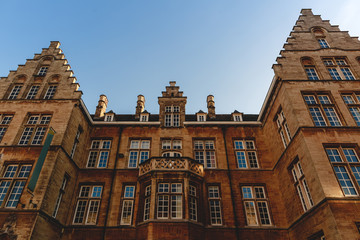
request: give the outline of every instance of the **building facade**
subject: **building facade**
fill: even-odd
[[[256,116],[236,111],[230,114],[216,114],[214,96],[207,96],[207,112],[200,111],[194,115],[185,113],[187,99],[173,81],[158,98],[159,114],[150,114],[145,109],[145,97],[139,94],[135,114],[118,114],[106,110],[108,99],[102,94],[94,114],[90,114],[81,98],[82,93],[57,42],[51,42],[50,46],[0,80],[0,239],[246,239],[312,240],[329,239],[360,239],[360,148],[360,41],[312,13],[311,9],[303,9],[273,68],[275,74],[261,111]]]

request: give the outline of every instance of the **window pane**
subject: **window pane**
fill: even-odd
[[[217,186],[209,186],[208,190],[209,196],[209,198],[218,198],[220,197],[219,192],[219,187]]]
[[[162,149],[171,149],[171,140],[163,140],[162,143]]]
[[[355,102],[352,96],[350,95],[344,95],[342,96],[346,104],[354,104]]]
[[[343,151],[347,161],[350,162],[359,162],[358,158],[354,150],[355,149],[345,148],[344,147]]]
[[[121,218],[121,224],[125,225],[129,225],[131,224],[131,220],[133,208],[133,200],[124,200],[123,202],[123,206]]]
[[[326,95],[319,95],[318,98],[321,104],[331,104],[331,102],[328,96]]]
[[[256,198],[260,198],[261,199],[265,198],[265,194],[264,189],[263,187],[254,187],[255,193]]]
[[[248,226],[249,225],[258,225],[257,216],[256,217],[255,207],[255,203],[251,201],[247,201],[243,203],[245,204],[245,209],[247,221]]]
[[[86,223],[89,224],[96,224],[97,217],[99,209],[100,201],[98,200],[90,200],[89,205],[87,218]]]
[[[25,185],[25,181],[15,181],[15,182],[12,189],[7,202],[6,207],[8,207],[15,208],[17,205],[21,195],[23,188]]]
[[[339,74],[336,69],[337,68],[328,68],[328,70],[330,74],[332,79],[335,80],[341,80],[341,78]]]
[[[219,200],[211,200],[209,201],[210,209],[210,214],[211,224],[214,225],[221,225],[222,223],[221,211],[220,202]]]
[[[101,197],[102,190],[102,186],[94,186],[93,188],[92,197]]]
[[[312,104],[316,104],[317,103],[315,97],[312,95],[305,95],[304,98],[305,102],[310,105]]]
[[[136,168],[137,166],[138,152],[136,151],[130,151],[129,160],[129,168]]]
[[[213,151],[207,151],[206,154],[206,167],[209,168],[214,168],[216,167],[215,156],[215,152]]]
[[[259,201],[258,200],[257,205],[259,211],[260,223],[263,225],[269,225],[271,224],[268,210],[267,203],[264,201]]]
[[[247,152],[248,156],[248,157],[250,168],[258,168],[258,164],[256,154],[256,152]]]
[[[236,156],[238,164],[238,167],[241,168],[247,168],[247,165],[245,157],[245,152],[241,151],[237,151],[239,152],[236,152]]]
[[[315,68],[305,68],[305,70],[307,74],[309,80],[319,80],[319,79],[315,70]]]
[[[94,167],[96,166],[96,162],[98,154],[98,152],[92,151],[89,154],[89,158],[88,160],[87,167]]]
[[[312,108],[309,108],[310,112],[316,126],[326,126],[326,124],[321,113],[319,108],[314,107],[310,107]]]
[[[149,149],[150,147],[150,141],[148,140],[144,140],[142,141],[141,142],[141,149]]]
[[[342,162],[342,160],[339,153],[337,149],[326,149],[326,151],[329,157],[331,162]]]
[[[171,218],[177,219],[182,218],[182,196],[180,195],[172,195],[171,198]]]
[[[47,129],[46,127],[38,127],[36,130],[34,137],[32,141],[32,144],[37,145],[41,144],[44,136]]]
[[[234,141],[235,149],[244,149],[243,141]]]
[[[167,195],[159,195],[158,198],[158,206],[157,217],[160,218],[168,218],[169,204],[169,196]]]
[[[324,110],[325,113],[331,126],[341,126],[341,124],[334,109],[335,108],[329,107],[325,107]]]
[[[359,185],[360,187],[360,166],[352,166],[351,168],[353,173],[355,177],[357,182]]]
[[[94,140],[93,142],[92,140],[92,144],[91,148],[94,149],[99,149],[100,145],[100,141],[98,140]]]
[[[253,198],[252,189],[251,187],[242,187],[243,198]]]
[[[98,166],[99,168],[103,168],[107,167],[107,163],[109,152],[105,151],[107,152],[100,152],[100,154]]]
[[[90,186],[82,186],[79,194],[79,197],[89,197],[90,190]]]
[[[175,184],[171,184],[171,193],[182,193],[182,184],[180,183],[173,183]]]
[[[344,166],[334,166],[334,169],[337,177],[344,192],[345,196],[356,196],[357,194],[357,193],[349,176]]]
[[[355,79],[351,72],[349,68],[341,68],[341,70],[343,74],[344,75],[346,80],[355,80]]]
[[[140,141],[138,140],[132,140],[131,142],[130,149],[139,149],[140,143]]]
[[[134,193],[135,187],[133,186],[126,186],[125,189],[124,197],[127,198],[132,198],[134,197]]]
[[[10,186],[11,182],[12,181],[1,181],[0,186],[0,206],[1,206],[4,200]]]
[[[18,177],[21,178],[26,178],[28,177],[31,170],[31,165],[23,165],[23,167],[22,165],[18,174]]]
[[[169,191],[169,184],[167,183],[159,183],[158,186],[158,192],[161,193],[168,193]]]
[[[14,177],[18,167],[17,165],[8,165],[6,170],[4,174],[4,178],[12,178]]]
[[[105,149],[110,149],[111,141],[109,140],[105,140],[107,141],[103,141],[103,143],[102,148]]]
[[[349,109],[356,122],[359,127],[360,125],[360,111],[358,107],[352,107]]]
[[[86,200],[79,200],[77,204],[76,211],[75,209],[74,223],[82,223],[85,215],[86,206],[87,202]]]

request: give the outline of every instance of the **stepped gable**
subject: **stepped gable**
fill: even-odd
[[[76,79],[67,60],[60,47],[60,42],[56,41],[51,41],[49,48],[43,48],[41,54],[35,54],[32,59],[27,59],[25,64],[19,65],[18,66],[17,70],[11,70],[8,76],[0,79],[2,83],[0,86],[0,98],[7,99],[14,86],[20,85],[21,89],[17,99],[24,99],[32,85],[39,85],[38,95],[33,99],[43,99],[49,86],[56,86],[56,92],[52,98],[53,99],[81,99],[82,92],[78,90],[80,86],[76,81]],[[46,72],[40,72],[43,67],[47,67]]]

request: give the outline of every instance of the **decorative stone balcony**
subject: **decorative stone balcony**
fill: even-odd
[[[204,176],[203,165],[190,158],[184,157],[152,157],[147,160],[139,165],[139,176],[141,176],[152,171],[188,171],[202,177]]]

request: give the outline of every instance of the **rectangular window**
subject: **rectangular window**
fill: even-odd
[[[131,185],[127,185],[126,187],[125,185],[123,196],[123,202],[121,218],[120,224],[123,225],[131,225],[133,211],[135,195],[135,186]]]
[[[151,195],[151,185],[149,185],[145,187],[145,193],[144,210],[144,221],[146,221],[150,219],[150,211]]]
[[[319,43],[321,48],[329,48],[329,46],[324,38],[319,38],[318,40],[318,44]]]
[[[309,80],[319,80],[319,78],[316,71],[315,67],[311,66],[303,66],[305,67],[305,71]]]
[[[140,121],[143,122],[147,122],[148,120],[149,115],[147,114],[141,114],[140,117]]]
[[[334,170],[334,172],[337,178],[345,196],[358,196],[358,193],[360,185],[360,163],[358,155],[354,147],[340,146],[338,147],[329,147],[325,149]]]
[[[0,143],[7,130],[10,123],[13,118],[14,115],[12,114],[1,114],[0,112]]]
[[[48,68],[48,66],[43,66],[39,69],[38,74],[38,76],[45,76],[47,72]]]
[[[259,168],[256,151],[255,144],[256,143],[252,140],[235,140],[234,143],[235,155],[237,160],[238,166],[238,168]]]
[[[73,158],[76,151],[77,146],[79,142],[79,138],[81,134],[82,130],[80,127],[79,127],[75,136],[75,137],[72,149],[70,154],[71,158]]]
[[[56,85],[50,85],[47,90],[46,95],[45,93],[44,99],[52,99],[55,94],[57,87]]]
[[[358,93],[350,93],[348,94],[342,94],[343,99],[344,101],[347,105],[349,109],[349,110],[353,117],[358,127],[359,125],[360,127],[360,94]]]
[[[202,122],[206,121],[206,115],[204,114],[198,114],[197,117],[197,121]]]
[[[150,150],[150,140],[131,140],[130,144],[129,155],[128,167],[131,168],[137,168],[138,166],[138,164],[140,164],[145,161],[149,158]]]
[[[216,168],[215,148],[214,141],[212,140],[195,140],[194,143],[194,150],[195,160],[201,164],[203,164],[205,168]]]
[[[355,79],[345,58],[322,58],[323,62],[327,69],[333,81],[334,80],[355,80]]]
[[[189,216],[190,220],[197,221],[197,203],[198,203],[196,187],[194,185],[190,185],[189,188]]]
[[[69,180],[69,178],[66,174],[63,179],[62,183],[60,187],[59,193],[56,201],[54,210],[52,216],[52,217],[56,218],[61,202],[62,198],[65,193],[65,189]]]
[[[271,225],[270,214],[268,208],[268,200],[265,192],[265,188],[261,186],[242,186],[242,192],[243,202],[245,210],[247,225],[252,226],[258,226]]]
[[[183,192],[182,187],[182,183],[159,183],[158,185],[157,200],[158,205],[157,206],[157,218],[160,219],[169,219],[167,218],[176,219],[182,219],[182,211],[183,213],[182,205],[182,201],[183,197],[182,194]]]
[[[89,185],[83,185],[80,189],[79,193],[73,221],[74,224],[88,224],[95,225],[97,221],[98,212],[99,212],[101,198],[102,192],[102,186],[97,185],[93,186]]]
[[[180,116],[179,111],[180,113],[180,107],[178,106],[165,106],[165,113],[167,113],[163,116],[165,116],[164,125],[166,127],[179,127],[180,125]]]
[[[0,207],[12,208],[16,208],[18,203],[20,199],[21,194],[26,182],[31,170],[32,165],[28,164],[9,164],[4,166],[2,174],[0,180]]]
[[[286,120],[284,113],[280,107],[280,109],[275,118],[276,123],[278,128],[278,131],[284,146],[286,148],[289,143],[290,142],[292,137]]]
[[[182,140],[177,140],[167,139],[161,141],[162,145],[162,149],[163,151],[162,156],[167,157],[179,157],[181,156],[181,152],[180,151],[182,148]]]
[[[40,87],[39,85],[35,85],[31,86],[31,87],[26,97],[26,99],[29,99],[30,100],[35,98]]]
[[[219,186],[209,186],[208,189],[208,197],[209,205],[210,217],[210,221],[211,225],[222,225],[222,219],[221,206],[221,202]]]
[[[27,144],[36,145],[41,145],[43,141],[46,132],[51,119],[51,115],[43,114],[31,114],[33,115],[29,115],[27,122],[25,123],[23,132],[21,136],[18,144],[21,145],[29,145]]]
[[[8,98],[10,100],[17,99],[18,94],[19,94],[22,87],[22,85],[15,85],[12,90]]]
[[[105,168],[107,167],[108,159],[110,154],[111,140],[93,140],[91,144],[91,148],[90,148],[88,160],[87,164],[87,168]]]
[[[316,93],[312,93],[310,94],[305,94],[303,95],[304,99],[307,104],[309,111],[314,122],[315,126],[341,126],[341,123],[337,113],[335,104],[333,104],[328,94]]]
[[[294,186],[298,193],[304,211],[306,211],[311,208],[314,204],[312,198],[311,193],[304,175],[301,164],[299,160],[296,160],[290,167],[291,173],[293,177],[294,181]]]

